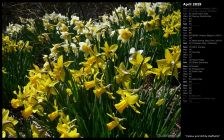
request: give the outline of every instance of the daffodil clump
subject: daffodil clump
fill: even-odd
[[[134,11],[121,6],[112,11],[111,15],[104,15],[96,19],[83,20],[75,14],[69,17],[54,13],[50,14],[45,14],[43,18],[37,19],[28,19],[20,18],[20,25],[12,26],[11,23],[7,29],[8,32],[2,36],[3,44],[3,52],[10,53],[19,49],[26,50],[33,58],[25,61],[31,62],[32,66],[27,66],[23,76],[11,70],[9,64],[12,60],[14,56],[3,56],[9,58],[4,63],[2,70],[3,74],[9,77],[3,77],[3,84],[6,78],[15,77],[25,78],[24,84],[15,84],[13,90],[2,91],[4,95],[11,100],[6,103],[16,110],[19,110],[19,114],[22,122],[15,121],[11,118],[12,125],[4,128],[2,134],[5,137],[25,137],[42,138],[49,137],[72,138],[95,137],[166,137],[173,135],[176,129],[175,137],[180,137],[180,130],[177,130],[176,125],[179,121],[180,117],[180,89],[179,74],[181,66],[180,25],[180,10],[173,10],[174,6],[170,3],[162,3],[140,2],[135,4]],[[18,130],[16,134],[13,126],[23,127],[23,122],[25,125],[23,131]],[[5,82],[4,89],[7,89],[13,84]],[[9,112],[4,109],[4,116],[8,116]],[[23,67],[23,63],[14,60],[19,64]],[[173,80],[178,84],[172,85]],[[8,92],[12,96],[7,96]]]
[[[29,41],[26,41],[26,42],[22,40],[17,41],[15,40],[10,39],[10,37],[6,35],[6,37],[3,33],[2,36],[2,51],[3,55],[7,55],[7,53],[19,51],[23,51],[30,52],[32,50],[32,46],[28,45],[30,44]]]
[[[15,126],[18,122],[18,121],[14,119],[15,118],[9,116],[9,110],[3,108],[2,111],[2,138],[10,137],[14,137],[14,139],[17,135],[16,136]]]

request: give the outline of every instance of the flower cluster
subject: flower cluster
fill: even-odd
[[[25,122],[38,122],[30,124],[32,137],[45,137],[49,136],[53,137],[70,138],[102,136],[112,137],[119,133],[128,130],[128,136],[133,136],[137,135],[142,137],[150,131],[155,129],[150,127],[157,118],[156,111],[163,111],[164,116],[159,117],[161,122],[160,126],[154,128],[161,132],[166,132],[166,126],[165,115],[168,111],[163,106],[165,105],[170,106],[166,102],[167,98],[171,98],[167,79],[174,77],[178,80],[179,69],[181,68],[180,55],[181,55],[180,36],[178,36],[180,31],[180,11],[171,11],[172,4],[166,3],[139,2],[135,4],[135,9],[131,10],[126,7],[121,6],[112,11],[111,15],[102,15],[99,20],[94,19],[90,19],[86,21],[75,15],[68,17],[56,13],[48,14],[38,20],[26,19],[21,18],[21,26],[9,26],[7,31],[9,35],[17,33],[23,28],[36,37],[32,40],[18,42],[8,35],[3,35],[3,52],[11,52],[19,49],[28,51],[33,48],[29,45],[29,41],[33,43],[35,49],[47,48],[48,52],[43,52],[43,61],[38,64],[33,64],[33,68],[28,70],[27,78],[28,82],[23,86],[18,85],[14,92],[14,96],[11,100],[11,106],[15,109],[20,109]],[[143,124],[146,120],[149,125],[143,133],[143,128],[136,129],[139,122]],[[4,136],[6,136],[6,132],[15,137],[14,131],[11,126],[4,130]],[[149,77],[153,77],[153,87],[146,88]],[[42,130],[38,129],[36,124],[43,125]],[[164,86],[163,91],[159,90],[159,86]],[[173,112],[177,111],[179,106],[178,104]],[[172,38],[172,44],[168,43],[170,38]],[[40,30],[41,26],[36,26],[41,23],[43,29]],[[43,32],[36,33],[37,29]],[[3,116],[8,116],[7,111]],[[108,115],[112,120],[108,120]],[[140,121],[142,117],[145,121]],[[16,125],[16,120],[12,125]],[[172,133],[168,129],[167,133]],[[44,131],[44,135],[39,132]],[[161,92],[158,95],[157,90]],[[161,107],[161,110],[155,110]]]
[[[9,110],[3,108],[2,111],[2,138],[5,138],[6,137],[6,133],[7,133],[11,136],[15,138],[17,136],[16,133],[14,126],[18,123],[18,121],[14,119],[15,118],[9,116]]]
[[[29,45],[29,41],[24,42],[23,40],[19,40],[18,42],[14,40],[10,39],[10,37],[6,35],[2,34],[2,50],[3,54],[12,52],[21,51],[25,51],[30,52],[32,50],[32,46]]]

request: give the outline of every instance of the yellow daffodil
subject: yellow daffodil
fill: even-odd
[[[118,31],[119,33],[118,40],[122,40],[123,43],[124,41],[124,43],[128,41],[132,36],[132,34],[129,30],[128,28],[124,29],[119,29]]]
[[[88,81],[84,83],[85,88],[88,90],[91,88],[95,87],[95,80],[91,80],[93,81]]]
[[[149,136],[146,132],[144,135],[144,138],[149,138]]]
[[[133,18],[131,16],[127,16],[126,19],[129,23],[133,23]]]
[[[99,87],[94,90],[93,91],[98,98],[104,93],[106,92],[106,87]]]
[[[140,16],[141,11],[139,9],[135,9],[133,12],[134,12],[134,14],[136,17]]]
[[[109,98],[114,100],[116,98],[114,97],[112,92],[107,91],[106,93],[107,93]]]
[[[69,116],[61,115],[61,119],[60,117],[59,122],[56,128],[57,128],[57,131],[61,134],[60,138],[79,138],[80,136],[79,132],[78,134],[77,132],[77,128],[73,127],[75,126],[74,124],[74,120],[72,121],[70,121]]]
[[[48,118],[52,121],[59,116],[59,112],[57,111],[56,111],[52,112],[52,113],[48,115]]]
[[[126,91],[126,93],[125,91],[121,97],[122,97],[122,98],[119,103],[118,103],[114,105],[116,109],[117,109],[119,113],[122,113],[126,107],[127,108],[129,105],[136,113],[140,114],[140,113],[136,108],[134,105],[135,104],[139,101],[139,96],[136,94],[132,95],[130,92]]]
[[[91,66],[93,66],[96,62],[98,60],[97,56],[91,56],[87,58],[85,59],[87,59],[86,62],[82,62],[83,65],[87,68],[87,67],[91,68]]]
[[[79,42],[79,47],[80,45],[79,50],[83,52],[84,52],[84,56],[86,57],[90,55],[90,54],[93,55],[94,55],[94,53],[91,47],[92,44],[91,43],[89,39],[86,39],[85,42]]]
[[[80,42],[79,44],[80,46],[80,50],[84,52],[89,52],[91,48],[89,44],[84,42]]]
[[[71,25],[72,25],[76,23],[78,20],[79,22],[79,17],[72,15],[74,16],[71,16],[70,26]]]
[[[63,56],[61,55],[58,59],[56,64],[54,66],[54,73],[56,78],[62,80],[60,81],[64,81],[65,76],[65,72],[63,66]]]
[[[78,134],[77,132],[77,128],[75,128],[75,129],[69,132],[68,134],[68,138],[79,138],[80,136],[79,132]]]
[[[177,79],[178,75],[178,71],[177,68],[181,68],[181,62],[179,60],[180,56],[180,52],[176,53],[172,55],[168,49],[166,49],[165,52],[165,59],[157,60],[157,62],[158,68],[153,68],[151,72],[155,74],[156,74],[158,79],[162,76],[163,78],[166,75],[171,75],[173,74]]]
[[[68,27],[64,24],[62,24],[60,28],[60,32],[68,32]]]
[[[53,106],[55,110],[55,111],[50,114],[48,114],[48,118],[52,121],[58,117],[59,115],[59,110],[58,109],[57,102],[58,101],[54,100],[54,106]]]
[[[134,65],[140,65],[142,62],[144,58],[143,57],[141,54],[143,51],[144,50],[135,51],[135,48],[131,48],[130,50],[130,54],[132,54],[130,58],[129,57],[129,62]]]
[[[54,66],[54,67],[53,71],[51,75],[57,79],[63,81],[64,81],[65,75],[64,66],[67,67],[73,62],[71,61],[63,62],[63,55],[59,56],[59,57],[57,61],[58,62],[53,64]]]
[[[180,54],[181,53],[181,49],[180,46],[172,46],[171,48],[167,48],[171,51],[172,51],[172,55],[176,54]]]
[[[157,106],[160,106],[165,103],[165,99],[159,99],[156,103]]]
[[[79,138],[80,136],[79,132],[78,134],[77,132],[77,128],[75,128],[75,129],[69,132],[64,131],[61,135],[60,138]],[[57,128],[59,130],[64,128],[60,128],[62,127],[65,127],[65,125],[60,126],[59,124]]]
[[[69,97],[72,93],[72,92],[70,88],[66,88],[66,92],[68,95]]]
[[[60,81],[55,80],[54,82],[49,76],[43,75],[42,76],[42,77],[37,87],[37,89],[40,93],[41,92],[49,94],[56,95],[56,92],[54,86]]]
[[[39,138],[39,134],[40,136],[38,129],[34,126],[36,125],[31,124],[32,137],[35,138]]]
[[[158,29],[159,29],[160,25],[160,20],[159,15],[153,15],[152,17],[154,18],[149,22],[153,22],[151,23],[154,24],[155,28]]]
[[[131,70],[132,71],[136,74],[136,73],[138,70],[139,68],[140,72],[140,76],[145,76],[149,73],[146,71],[149,71],[152,67],[152,65],[148,64],[148,62],[151,58],[152,57],[148,57],[144,58],[141,54],[143,51],[141,50],[137,51],[136,52],[134,48],[131,48],[130,53],[131,54],[132,54],[130,58],[129,57],[129,61],[133,66]]]
[[[85,28],[83,21],[76,21],[75,23],[75,27],[73,29],[77,31],[77,32],[81,34],[82,32],[83,34],[84,26]]]
[[[181,22],[181,15],[179,9],[178,11],[174,11],[171,15],[168,15],[162,18],[161,22],[163,27],[164,33],[164,38],[167,38],[172,35],[175,34],[180,31],[181,24],[180,20]]]
[[[83,68],[79,69],[81,70],[70,70],[71,75],[72,73],[72,78],[73,78],[75,82],[80,83],[81,82],[80,78],[81,80],[81,77],[85,75],[84,70],[83,72]]]
[[[128,105],[129,105],[127,101],[123,99],[124,100],[122,100],[117,104],[115,104],[115,108],[121,113],[122,113],[124,109],[128,107]]]
[[[71,41],[71,34],[73,34],[66,31],[65,32],[61,32],[60,38],[66,40]]]
[[[129,82],[131,80],[130,77],[131,76],[129,70],[127,70],[123,62],[121,63],[120,64],[118,68],[116,67],[115,67],[118,73],[119,74],[115,76],[116,83],[119,83],[117,84],[124,82]]]
[[[18,99],[14,99],[14,97],[11,101],[11,104],[13,108],[17,108],[23,105],[21,101]]]
[[[42,129],[38,129],[34,124],[31,124],[32,137],[35,138],[46,138],[46,136],[47,130]]]
[[[121,131],[127,129],[121,125],[120,122],[126,119],[124,118],[120,118],[116,117],[114,113],[112,115],[107,113],[108,116],[114,120],[108,123],[107,124],[108,131],[109,129],[110,131],[114,129],[116,127],[118,127]]]
[[[176,34],[176,32],[174,32],[174,30],[172,28],[166,27],[167,28],[163,28],[164,32],[164,36],[163,34],[164,38],[168,38],[170,36],[174,34]]]
[[[143,24],[145,28],[146,32],[149,32],[153,30],[153,26],[152,23],[151,23],[148,21],[144,22]]]
[[[28,119],[32,113],[33,109],[33,107],[31,106],[29,106],[22,111],[22,116],[26,119]]]
[[[163,80],[166,75],[171,75],[171,72],[169,70],[170,68],[166,66],[166,62],[162,60],[163,61],[160,60],[155,61],[157,62],[157,64],[158,68],[153,68],[151,69],[151,73],[155,74],[157,77],[157,79],[160,79],[161,77]]]
[[[2,138],[5,138],[8,133],[10,136],[15,138],[17,135],[16,136],[16,131],[14,130],[14,126],[19,122],[12,117],[9,117],[9,110],[3,108],[2,111]]]
[[[179,60],[180,56],[180,52],[176,53],[173,54],[173,56],[167,48],[165,51],[165,60],[160,60],[162,61],[166,61],[167,64],[170,68],[172,74],[176,77],[178,77],[178,72],[177,68],[181,68],[181,62]]]
[[[104,50],[104,53],[107,58],[111,58],[114,62],[113,56],[117,57],[117,55],[115,53],[118,48],[118,45],[116,44],[112,44],[114,45],[109,46],[107,42],[105,42],[103,50]]]

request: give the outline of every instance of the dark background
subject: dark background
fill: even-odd
[[[15,23],[18,21],[19,17],[28,18],[34,18],[42,17],[47,13],[49,14],[55,11],[55,13],[60,13],[63,15],[70,17],[73,13],[77,13],[78,14],[76,15],[81,17],[79,18],[83,20],[83,16],[85,19],[94,18],[98,18],[98,16],[101,16],[106,13],[107,14],[111,14],[113,10],[121,5],[121,6],[128,7],[128,9],[134,9],[134,6],[135,2],[62,2],[12,2],[3,2],[2,5],[2,30],[4,31],[6,27],[10,22]]]
[[[203,80],[197,87],[195,86],[192,91],[194,95],[201,95],[204,97],[212,97],[216,99],[214,100],[200,101],[200,103],[182,103],[182,136],[186,138],[186,135],[219,135],[223,138],[224,131],[223,122],[224,117],[223,114],[223,93],[224,95],[223,84],[224,77],[223,68],[223,60],[224,49],[223,42],[224,38],[223,33],[223,29],[224,21],[223,23],[224,16],[223,1],[219,1],[209,0],[210,1],[201,0],[202,7],[207,8],[217,8],[218,10],[212,17],[209,21],[208,18],[197,20],[193,20],[194,24],[201,25],[192,29],[193,34],[222,34],[222,42],[217,45],[206,45],[206,50],[197,57],[202,57],[208,59],[208,66],[205,68],[207,69],[201,76]],[[219,66],[222,65],[222,68]]]

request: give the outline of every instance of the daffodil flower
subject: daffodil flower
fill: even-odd
[[[14,126],[19,122],[12,117],[9,117],[9,110],[3,108],[2,111],[2,137],[5,138],[7,133],[11,136],[15,138],[17,135],[16,136],[16,131],[14,130]]]
[[[59,28],[60,32],[68,32],[68,28],[65,24],[61,24],[61,26]]]
[[[61,134],[60,138],[79,138],[80,136],[80,135],[77,131],[77,127],[76,129],[74,123],[75,119],[71,121],[70,120],[68,114],[67,116],[63,115],[61,115],[61,119],[60,117],[59,122],[56,128],[57,128],[57,131]]]
[[[170,36],[174,34],[176,34],[176,32],[174,32],[174,30],[172,28],[166,27],[167,28],[163,28],[164,32],[164,36],[163,34],[164,38],[168,38]]]
[[[159,99],[156,103],[157,106],[160,106],[165,103],[165,99]]]
[[[57,131],[58,129],[59,133],[61,133],[60,139],[61,138],[79,138],[80,136],[79,132],[78,134],[77,132],[77,128],[75,128],[72,130],[68,132],[69,128],[70,127],[65,124],[58,124],[57,127]]]
[[[170,70],[170,67],[167,66],[166,61],[162,60],[158,60],[156,61],[157,63],[158,68],[152,68],[151,71],[153,74],[156,74],[157,78],[158,79],[162,78],[163,80],[166,75],[171,75],[172,74]]]
[[[72,93],[72,92],[70,88],[66,88],[66,92],[68,95],[69,97]]]
[[[130,74],[129,70],[127,70],[123,62],[121,63],[120,64],[118,68],[116,67],[115,67],[118,73],[119,74],[115,76],[116,83],[119,83],[117,84],[124,82],[128,82],[132,79],[130,79],[131,74]]]
[[[118,40],[123,40],[121,41],[125,43],[132,37],[132,33],[130,32],[128,28],[124,29],[119,29],[118,32],[119,33]]]
[[[134,105],[135,104],[137,104],[139,100],[139,96],[136,94],[132,94],[128,91],[119,92],[121,93],[121,98],[122,98],[119,103],[118,103],[114,105],[116,109],[117,109],[119,113],[122,113],[126,107],[127,108],[129,105],[136,113],[140,114],[140,113],[136,108]]]
[[[112,115],[107,113],[108,116],[114,120],[108,123],[107,124],[108,131],[109,129],[110,131],[114,129],[116,127],[118,127],[121,131],[127,129],[121,125],[120,122],[126,119],[124,118],[120,118],[116,117],[114,113]]]
[[[80,50],[84,52],[84,56],[86,57],[91,54],[95,54],[94,53],[91,47],[91,42],[90,44],[89,38],[88,40],[87,38],[85,42],[79,42],[79,47],[80,45],[79,50]]]
[[[112,95],[114,94],[110,92],[109,93],[108,88],[112,85],[110,84],[106,86],[104,86],[102,82],[103,80],[102,81],[103,75],[100,81],[99,79],[100,82],[96,88],[95,86],[95,89],[93,91],[97,98],[99,98],[103,93],[107,93],[109,97],[109,98],[114,99],[116,98]]]
[[[54,80],[54,81],[48,76],[46,77],[46,75],[42,75],[42,78],[38,85],[36,89],[38,90],[38,92],[46,93],[49,94],[56,95],[56,92],[54,86],[60,81]],[[40,82],[43,81],[45,82]],[[45,76],[46,78],[44,78]]]
[[[73,29],[77,31],[77,33],[81,34],[82,32],[83,34],[84,26],[85,28],[83,21],[76,21],[75,23],[75,27]]]
[[[153,24],[154,25],[156,29],[158,29],[160,25],[160,20],[159,15],[152,15],[152,20],[150,21],[152,25]]]
[[[54,100],[54,106],[53,106],[55,110],[55,111],[48,115],[48,118],[52,121],[58,117],[59,116],[59,112],[57,102],[58,101]]]
[[[23,105],[22,101],[18,100],[20,99],[14,99],[14,97],[11,101],[11,104],[13,108],[17,108]]]
[[[146,132],[144,135],[144,138],[149,138],[149,136]]]
[[[174,11],[172,14],[167,16],[163,17],[161,22],[163,26],[164,33],[163,37],[164,35],[164,38],[167,38],[172,35],[175,34],[180,31],[181,23],[180,21],[181,17],[180,11]]]
[[[180,52],[176,53],[173,54],[173,56],[167,48],[165,51],[165,59],[168,66],[170,66],[171,69],[170,69],[172,73],[175,77],[178,77],[178,72],[177,68],[181,68],[181,62],[179,60],[180,56]]]
[[[31,124],[32,137],[35,138],[39,138],[40,136],[39,137],[40,133],[36,127],[34,126],[36,125]]]
[[[131,70],[132,71],[136,74],[136,71],[137,73],[139,68],[140,72],[140,76],[144,76],[148,74],[147,70],[148,72],[152,67],[152,65],[148,64],[148,62],[151,58],[152,57],[148,57],[144,58],[141,54],[143,51],[144,50],[135,51],[135,49],[133,48],[130,49],[130,54],[132,54],[130,58],[129,57],[129,61],[133,66]]]
[[[52,121],[59,116],[59,115],[58,111],[56,111],[52,112],[52,113],[48,115],[49,119]]]
[[[129,57],[129,62],[134,65],[140,65],[143,61],[144,58],[143,57],[140,52],[135,52],[135,54],[134,52],[130,58]]]
[[[66,31],[62,32],[61,33],[60,38],[66,40],[70,41],[71,39],[71,34],[73,34]]]
[[[15,91],[13,91],[13,95],[14,93],[17,97],[17,99],[13,98],[11,101],[11,104],[13,108],[17,108],[23,105],[23,101],[22,103],[23,99],[23,95],[21,89],[20,85],[19,87],[18,85],[18,90],[19,88],[18,93]]]
[[[33,107],[31,106],[29,106],[25,108],[22,112],[22,116],[26,119],[28,119],[31,115],[33,111]]]
[[[176,53],[172,55],[168,49],[166,49],[165,52],[165,59],[157,60],[157,62],[158,68],[154,68],[150,71],[155,74],[156,74],[158,79],[161,77],[164,78],[165,75],[172,75],[172,74],[176,77],[178,77],[178,72],[177,68],[181,68],[181,62],[179,60],[180,56],[180,52],[178,53]]]
[[[75,82],[79,83],[82,81],[80,80],[82,76],[83,77],[85,75],[82,67],[80,70],[73,70],[69,69],[70,73],[72,74],[72,78],[73,78]]]
[[[106,92],[106,87],[102,86],[104,87],[99,87],[94,90],[93,91],[97,98],[98,96],[98,99],[101,95],[102,94]]]
[[[98,79],[97,76],[99,73],[100,72],[98,72],[94,74],[94,80],[84,82],[84,87],[88,90],[96,86],[98,82],[102,81]]]
[[[116,98],[114,97],[112,92],[107,91],[106,93],[107,93],[109,98],[114,100]]]
[[[153,30],[154,25],[152,25],[152,23],[148,21],[144,22],[143,23],[143,24],[145,28],[146,32],[149,32]]]
[[[70,25],[74,25],[78,20],[79,22],[79,17],[72,15],[71,18]]]
[[[95,80],[91,80],[93,81],[88,81],[84,83],[84,85],[87,90],[91,88],[95,87],[95,83],[96,85]]]
[[[73,62],[71,61],[63,62],[63,55],[59,56],[59,57],[57,61],[57,63],[53,63],[54,67],[53,72],[51,74],[52,76],[59,80],[64,81],[65,75],[64,66],[67,67]]]
[[[172,46],[171,48],[167,48],[171,51],[173,52],[171,53],[172,55],[176,54],[180,54],[181,53],[181,49],[180,46]]]
[[[117,57],[116,53],[115,53],[118,48],[118,45],[116,44],[112,44],[114,45],[109,46],[107,42],[105,42],[103,50],[104,50],[104,55],[108,58],[112,59],[112,61],[114,61],[113,56]]]

